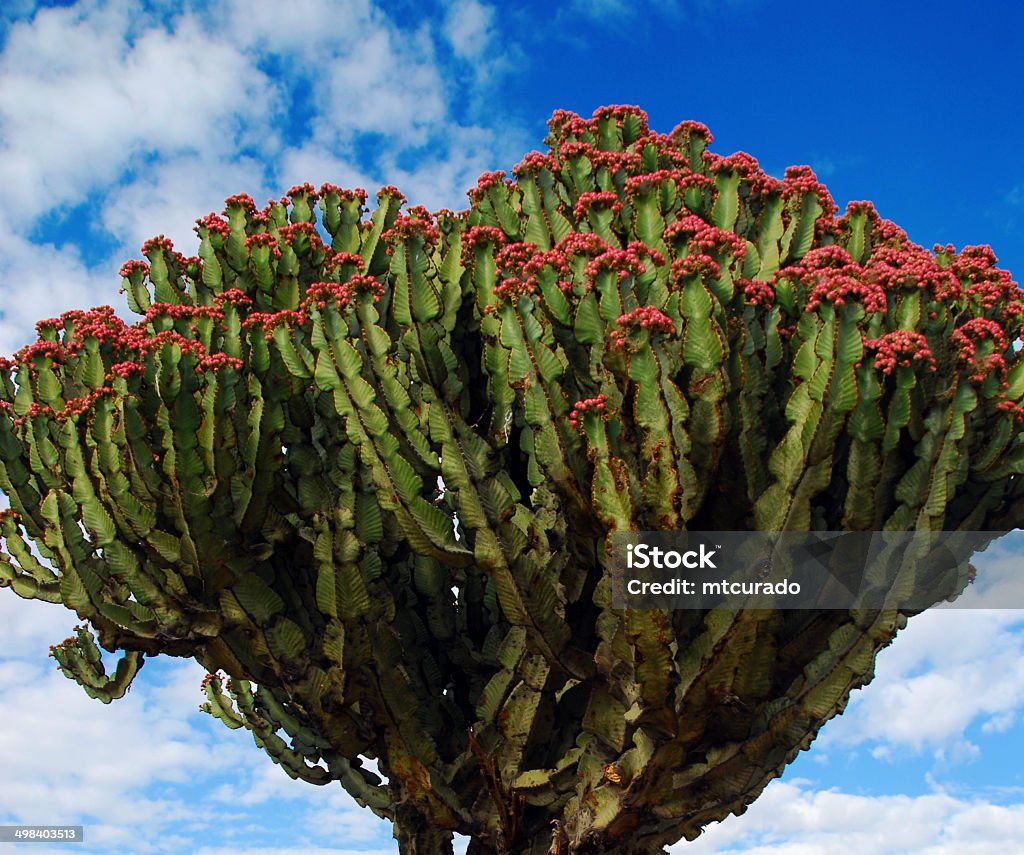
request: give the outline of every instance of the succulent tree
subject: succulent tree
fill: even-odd
[[[192,656],[207,669],[205,709],[232,728],[244,728],[287,774],[318,785],[338,781],[361,804],[392,821],[402,853],[448,853],[453,831],[471,836],[470,853],[651,853],[747,806],[872,674],[875,655],[907,621],[897,608],[815,611],[615,609],[609,571],[613,535],[641,531],[920,531],[1015,528],[1024,515],[1023,366],[1014,347],[1024,314],[1020,292],[987,247],[921,249],[865,202],[851,203],[843,216],[807,167],[769,178],[747,154],[713,155],[706,127],[686,121],[668,135],[651,132],[641,109],[609,106],[588,119],[556,112],[545,153],[530,152],[512,172],[482,175],[467,211],[430,213],[385,186],[368,221],[365,191],[302,185],[260,210],[243,194],[197,222],[198,257],[184,257],[158,236],[120,270],[129,308],[143,317],[131,326],[105,307],[40,322],[39,340],[0,364],[0,486],[11,507],[0,515],[0,582],[22,596],[66,605],[91,625],[52,650],[62,671],[103,702],[122,696],[148,655]],[[107,674],[93,630],[106,651],[124,651],[114,673]]]

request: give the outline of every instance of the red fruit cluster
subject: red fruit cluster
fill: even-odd
[[[388,197],[397,199],[400,205],[405,204],[407,200],[406,196],[396,187],[392,185],[385,185],[377,191],[376,197],[379,202]]]
[[[311,201],[315,201],[318,197],[318,193],[311,183],[305,182],[302,184],[292,186],[285,194],[289,199],[301,195],[305,195]]]
[[[496,255],[495,262],[500,278],[494,289],[495,298],[500,303],[508,300],[515,302],[519,297],[533,294],[537,287],[538,264],[534,262],[537,251],[537,244],[520,242],[503,246]]]
[[[545,180],[538,182],[551,235],[569,220],[602,222],[595,210],[616,213],[614,234],[572,231],[546,250],[499,229],[487,200],[493,187],[517,200],[514,182],[501,171],[485,173],[468,195],[481,206],[472,221],[492,224],[463,228],[465,217],[414,206],[396,217],[381,238],[389,252],[397,242],[416,241],[432,246],[461,239],[462,262],[471,267],[482,252],[493,254],[497,278],[492,303],[512,302],[556,284],[571,299],[582,299],[599,281],[602,289],[618,275],[627,305],[663,299],[665,285],[676,288],[686,280],[734,277],[740,301],[760,309],[775,305],[783,283],[801,310],[857,302],[871,313],[892,313],[909,291],[919,291],[924,328],[939,354],[937,334],[949,335],[960,363],[973,381],[996,375],[1004,386],[1009,341],[1021,335],[1024,301],[1007,271],[999,270],[990,247],[937,247],[932,254],[910,241],[904,231],[878,215],[868,202],[853,202],[839,219],[831,196],[808,167],[791,167],[782,182],[765,174],[754,157],[740,152],[723,157],[706,150],[712,134],[699,122],[683,122],[668,135],[651,133],[644,112],[635,107],[614,106],[597,110],[589,120],[561,110],[551,118],[550,152],[529,152],[512,172],[526,183],[528,177],[549,171],[562,185],[554,196]],[[190,306],[203,287],[202,262],[176,253],[166,236],[153,237],[142,249],[159,270],[165,265],[183,305],[155,304],[140,323],[129,328],[109,313],[67,315],[41,325],[40,341],[17,356],[32,377],[45,365],[66,363],[89,335],[101,342],[107,373],[103,387],[67,403],[69,413],[109,388],[109,381],[143,373],[153,348],[174,344],[192,357],[199,371],[241,367],[239,359],[207,351],[195,338],[228,315],[270,337],[276,327],[309,324],[311,314],[329,307],[350,308],[357,294],[383,295],[386,278],[361,275],[373,260],[327,247],[312,222],[288,223],[287,206],[300,198],[329,210],[340,202],[364,206],[368,194],[325,183],[317,190],[305,182],[260,211],[245,193],[226,199],[225,213],[236,230],[241,222],[249,255],[272,268],[288,246],[304,257],[299,300],[289,296],[290,310],[262,311],[270,302],[257,290],[205,291],[206,306]],[[789,265],[755,279],[740,277],[753,229],[770,197],[781,200],[781,227],[788,232],[815,199],[822,210],[815,223],[816,246],[795,261],[789,244]],[[903,364],[935,371],[936,358],[922,333],[898,329],[865,342],[883,375]],[[640,333],[675,335],[672,319],[656,306],[643,306],[620,316],[609,338],[615,347],[646,340]],[[742,236],[708,223],[717,200],[738,178]],[[644,223],[667,222],[656,248],[624,238],[619,227],[650,210],[657,209]],[[213,238],[216,251],[229,233],[229,220],[211,213],[195,222]],[[120,270],[135,286],[151,272],[146,261],[131,260]],[[394,209],[405,204],[405,196],[388,185],[376,194]],[[791,309],[779,324],[780,335],[790,335],[796,322]],[[4,373],[20,367],[17,361],[0,360]],[[1001,410],[1018,406],[1003,400]]]
[[[606,395],[602,393],[595,397],[584,399],[576,402],[569,415],[569,421],[571,426],[576,429],[580,429],[583,424],[583,418],[586,413],[591,412],[600,414],[604,418],[608,417],[606,409]]]
[[[146,275],[149,271],[149,266],[146,261],[135,259],[124,262],[119,270],[119,275],[123,278],[130,278],[134,274]]]
[[[479,203],[485,196],[488,189],[493,186],[501,186],[505,180],[506,172],[499,170],[495,171],[487,172],[481,175],[477,182],[477,186],[466,193],[471,201]]]
[[[536,174],[543,170],[554,171],[557,167],[557,163],[554,157],[549,154],[545,154],[537,151],[531,151],[525,155],[521,161],[513,167],[512,171],[514,175],[518,177],[530,174]]]
[[[390,244],[415,238],[430,246],[436,245],[440,239],[439,232],[431,220],[429,213],[423,208],[419,216],[398,216],[390,229],[384,232],[382,236],[383,240]]]
[[[818,181],[817,177],[809,166],[790,166],[785,171],[785,175],[781,188],[783,197],[790,200],[801,201],[805,195],[812,194],[816,196],[826,219],[830,218],[835,214],[837,207],[826,187]]]
[[[303,239],[308,240],[311,247],[315,250],[322,250],[324,246],[323,242],[313,223],[309,222],[300,222],[278,227],[277,232],[278,244],[285,243],[294,246]]]
[[[733,232],[716,227],[695,215],[690,214],[681,217],[666,227],[662,237],[668,244],[676,244],[680,249],[685,248],[687,255],[672,264],[673,280],[678,283],[687,276],[702,275],[717,277],[721,275],[720,262],[728,258],[743,259],[746,253],[746,242]]]
[[[637,194],[645,194],[657,189],[666,181],[680,182],[684,176],[683,172],[678,169],[666,169],[655,171],[627,177],[625,184],[627,197]]]
[[[677,331],[675,325],[671,318],[666,315],[654,306],[645,305],[619,316],[616,320],[616,324],[620,329],[610,331],[609,338],[611,348],[627,349],[630,335],[634,331],[640,329],[645,330],[650,334],[660,333],[667,335],[674,335]]]
[[[736,281],[736,285],[742,288],[746,302],[753,305],[768,308],[774,303],[776,295],[771,283],[761,280],[740,279]]]
[[[864,346],[875,351],[874,366],[886,375],[891,374],[898,365],[909,366],[917,362],[932,372],[936,371],[936,362],[924,335],[920,333],[901,329],[886,333],[877,339],[865,339]]]
[[[991,319],[976,317],[967,321],[953,332],[950,338],[957,349],[957,359],[971,371],[970,378],[977,382],[983,381],[987,375],[994,372],[1005,388],[1005,376],[1007,368],[1004,353],[1007,349],[1007,340],[1003,329],[999,323]],[[991,343],[991,347],[978,347],[986,343]]]
[[[807,291],[806,310],[811,311],[826,301],[840,307],[851,299],[860,302],[868,312],[884,312],[887,307],[887,296],[882,286],[876,281],[869,281],[860,265],[854,262],[848,251],[837,245],[833,244],[810,249],[799,264],[789,266],[778,271],[774,280],[786,279],[801,283]]]
[[[362,270],[364,263],[362,257],[355,253],[341,251],[336,252],[326,248],[327,254],[325,258],[323,269],[326,275],[333,275],[340,266],[351,265],[353,270]]]
[[[569,141],[561,144],[558,155],[563,158],[572,159],[585,157],[594,168],[604,168],[614,173],[620,170],[633,170],[639,168],[641,161],[641,157],[639,153],[632,151],[620,151],[602,150],[589,143],[581,141]]]
[[[228,197],[225,201],[225,212],[232,208],[240,208],[246,211],[256,211],[256,204],[250,195],[245,193],[240,193]]]
[[[264,247],[269,248],[273,256],[279,258],[281,255],[281,251],[278,245],[277,240],[273,234],[269,232],[260,232],[248,236],[245,241],[245,246],[247,250],[251,252],[254,248]]]
[[[592,207],[608,209],[615,213],[621,211],[623,206],[616,193],[608,191],[595,192],[583,192],[579,197],[574,208],[574,215],[578,221],[584,219],[587,213]]]
[[[461,260],[465,266],[472,262],[474,249],[478,247],[485,247],[488,243],[499,247],[506,242],[505,233],[498,228],[489,226],[470,226],[462,236],[461,249]]]
[[[217,234],[223,237],[227,237],[230,231],[228,222],[220,216],[212,212],[204,217],[197,219],[195,231],[198,233],[203,227],[212,234]]]
[[[365,205],[368,195],[366,189],[360,188],[348,189],[326,182],[321,185],[319,192],[319,197],[324,198],[330,195],[337,195],[341,201],[359,201],[361,205]],[[396,192],[395,188],[390,188]]]

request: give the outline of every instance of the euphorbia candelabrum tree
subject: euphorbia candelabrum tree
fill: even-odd
[[[639,108],[611,107],[587,120],[561,111],[552,118],[548,153],[531,152],[512,172],[483,175],[465,213],[429,213],[385,187],[366,221],[364,191],[302,185],[260,211],[244,194],[198,222],[199,257],[185,258],[157,237],[121,269],[129,306],[143,318],[129,327],[106,307],[41,322],[38,341],[0,364],[0,486],[12,506],[2,514],[1,581],[20,595],[66,605],[93,626],[104,649],[125,651],[113,674],[107,674],[88,628],[52,650],[62,670],[103,701],[122,696],[147,655],[190,656],[208,668],[206,709],[232,728],[244,727],[288,774],[316,784],[338,781],[360,802],[393,822],[402,853],[450,852],[452,830],[471,836],[471,853],[650,853],[746,806],[872,675],[874,657],[907,619],[895,609],[843,611],[667,611],[612,608],[609,578],[611,536],[620,531],[1008,529],[1024,516],[1023,366],[1016,352],[1024,301],[987,247],[922,249],[862,201],[837,218],[832,200],[807,167],[769,178],[748,154],[712,155],[706,127],[686,121],[668,135],[650,132]],[[362,765],[375,758],[386,782]]]

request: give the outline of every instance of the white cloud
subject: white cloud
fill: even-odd
[[[314,176],[318,179],[350,188],[363,187],[371,194],[388,181],[383,181],[377,174],[369,174],[354,158],[341,155],[328,145],[310,141],[288,149],[283,152],[278,164],[281,186],[289,186],[309,180]]]
[[[125,169],[146,169],[146,159],[201,149],[231,155],[243,115],[250,126],[265,118],[269,106],[263,93],[273,88],[266,77],[232,43],[205,34],[189,13],[177,18],[174,33],[155,25],[140,30],[135,4],[84,2],[75,7],[40,10],[32,21],[14,25],[0,60],[0,121],[4,127],[0,176],[12,207],[20,217],[12,226],[24,228],[41,215],[122,180]]]
[[[0,354],[8,355],[34,339],[34,325],[38,320],[56,315],[69,309],[119,301],[117,289],[120,285],[115,270],[108,274],[90,268],[82,261],[78,247],[72,244],[57,248],[53,244],[32,242],[24,236],[10,233],[0,220]]]
[[[1012,721],[1014,711],[1024,705],[1024,636],[1018,627],[1024,616],[1016,610],[951,609],[929,611],[913,618],[894,644],[879,655],[876,678],[865,690],[854,693],[845,714],[825,727],[815,750],[847,749],[863,744],[873,746],[876,757],[899,757],[907,752],[931,751],[939,760],[967,760],[976,754],[965,733],[973,723],[989,724],[989,730],[1005,729]]]
[[[628,3],[623,0],[573,0],[570,6],[573,15],[581,15],[603,23],[607,23],[628,14],[632,15],[634,24],[639,22],[646,23],[654,14],[690,21],[701,20],[732,11],[742,11],[759,4],[762,0],[660,0],[656,3]]]
[[[104,303],[119,305],[117,266],[155,232],[169,235],[186,255],[195,251],[194,218],[221,208],[226,195],[246,191],[259,200],[305,180],[375,189],[385,183],[398,184],[412,201],[435,207],[465,207],[464,193],[482,171],[510,166],[527,146],[516,127],[489,113],[470,120],[462,77],[444,65],[491,39],[491,8],[477,0],[452,5],[444,21],[418,22],[413,29],[365,0],[303,0],[290,5],[287,16],[271,0],[239,1],[146,13],[130,0],[83,0],[72,7],[44,9],[10,26],[0,59],[0,176],[8,202],[0,212],[0,349],[8,353],[31,339],[34,320],[66,309]],[[501,66],[489,63],[488,77]],[[477,75],[477,101],[483,77]]]
[[[668,850],[676,855],[741,855],[832,855],[836,852],[877,855],[1003,855],[1024,837],[1024,804],[999,805],[956,798],[940,793],[917,796],[863,796],[835,790],[816,790],[813,783],[802,779],[773,782],[742,817],[733,817],[709,827],[695,842],[676,844]]]
[[[573,0],[571,5],[573,13],[600,20],[605,20],[623,15],[631,6],[623,0]]]
[[[106,265],[111,272],[111,281],[119,282],[115,274],[121,260],[138,256],[140,244],[158,232],[172,239],[177,249],[188,255],[194,254],[198,241],[193,229],[197,218],[211,211],[221,212],[224,199],[242,188],[260,202],[273,193],[277,198],[281,191],[266,184],[262,165],[252,157],[244,156],[225,161],[210,152],[200,151],[175,155],[153,165],[119,189],[102,211],[101,218],[104,229],[120,239],[120,245]]]
[[[342,849],[332,848],[328,849],[320,848],[312,849],[304,847],[300,848],[257,848],[215,847],[205,846],[195,850],[195,855],[293,855],[347,855],[393,855],[397,854],[397,848],[379,849]]]
[[[358,39],[353,39],[317,77],[320,84],[314,95],[319,108],[319,117],[314,126],[316,138],[327,141],[350,142],[354,133],[387,134],[392,145],[396,142],[403,146],[423,145],[428,139],[429,131],[444,122],[447,105],[440,72],[434,60],[432,43],[426,31],[401,35],[387,27],[373,26],[358,34]]]
[[[446,14],[445,36],[455,55],[462,59],[473,60],[479,57],[487,46],[491,38],[494,14],[493,9],[475,0],[456,0],[449,5]]]
[[[321,51],[326,47],[332,51],[344,50],[344,46],[356,43],[364,32],[370,29],[388,25],[389,17],[367,0],[294,0],[288,4],[288,15],[281,14],[281,7],[273,3],[261,2],[251,3],[244,0],[228,0],[227,5],[213,6],[206,11],[210,21],[225,20],[230,22],[226,35],[232,40],[265,54],[271,51],[301,59],[289,71],[293,74],[307,74],[316,77],[322,70],[323,62],[309,62],[308,58],[322,56]]]
[[[8,666],[16,662],[23,667],[22,658],[37,660],[40,653],[44,655],[50,646],[68,636],[76,622],[76,614],[60,606],[29,600],[23,600],[7,590],[0,590],[0,650],[4,659],[0,660]]]
[[[266,838],[265,817],[273,820],[284,803],[299,826],[328,840],[327,828],[354,847],[378,847],[389,835],[389,826],[353,802],[338,785],[319,788],[291,780],[258,749],[246,731],[230,731],[198,711],[202,669],[192,661],[152,661],[145,666],[127,696],[107,706],[88,698],[79,686],[62,676],[46,655],[47,646],[70,634],[75,615],[61,608],[19,599],[7,591],[0,594],[0,689],[0,757],[4,757],[4,774],[0,779],[0,822],[30,824],[85,824],[89,852],[113,851],[175,853],[192,850],[213,832],[219,840],[229,841],[228,827],[243,837]],[[217,780],[231,781],[217,791]],[[305,832],[295,837],[297,842],[310,837]]]

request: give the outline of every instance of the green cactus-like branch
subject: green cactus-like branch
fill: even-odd
[[[92,633],[85,624],[75,627],[75,634],[50,648],[50,654],[57,662],[62,673],[80,684],[88,695],[106,704],[122,697],[129,691],[131,683],[144,663],[144,654],[134,651],[128,651],[118,660],[113,674],[107,674],[99,648]]]

